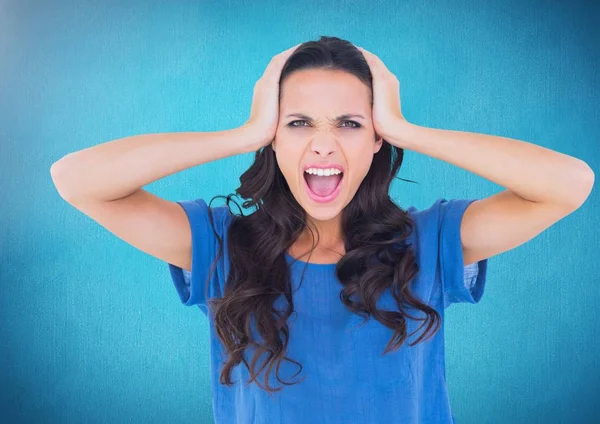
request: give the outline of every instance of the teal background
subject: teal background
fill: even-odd
[[[378,55],[401,82],[402,108],[406,119],[419,125],[492,134],[524,140],[586,160],[598,174],[600,129],[599,94],[600,44],[597,37],[600,9],[597,3],[546,1],[429,1],[372,3],[365,1],[239,2],[125,1],[0,1],[0,178],[4,200],[0,210],[0,423],[207,423],[212,421],[207,320],[198,309],[181,306],[165,263],[128,245],[61,199],[51,181],[50,165],[68,153],[114,139],[142,133],[225,130],[244,124],[249,115],[253,86],[272,56],[290,46],[325,35],[342,37]],[[446,310],[447,378],[456,423],[599,423],[600,349],[598,234],[597,223],[599,201],[596,189],[584,206],[526,244],[490,259],[485,293],[479,305],[457,304]],[[392,195],[402,207],[428,208],[437,198],[484,198],[504,188],[450,164],[408,150],[399,176],[420,183],[395,182]],[[150,191],[173,201],[232,193],[254,155],[246,154],[195,167],[145,186]]]

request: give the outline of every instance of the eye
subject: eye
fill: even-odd
[[[361,128],[361,124],[357,122],[349,120],[345,120],[347,121],[342,121],[342,123],[350,123],[354,125],[350,126],[344,126],[342,127],[349,128]],[[300,122],[306,123],[308,121],[304,120],[296,120],[291,122],[287,125],[290,127],[306,127],[306,125],[294,125],[295,123]]]
[[[350,128],[360,128],[361,126],[360,124],[354,121],[346,120],[348,121],[342,121],[345,122],[354,124],[354,126],[347,127]]]
[[[299,122],[308,122],[304,120],[296,120],[291,122],[287,125],[290,127],[304,127],[304,125],[293,125],[294,123]]]

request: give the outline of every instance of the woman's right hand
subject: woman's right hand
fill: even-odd
[[[259,135],[260,143],[257,147],[257,150],[271,143],[275,137],[279,119],[279,81],[283,66],[289,57],[300,44],[298,44],[272,57],[262,76],[255,84],[250,116],[244,127],[250,129],[255,134]]]

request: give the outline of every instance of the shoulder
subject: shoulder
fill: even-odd
[[[461,219],[467,207],[478,199],[452,199],[448,200],[444,198],[438,198],[432,205],[424,209],[418,209],[414,206],[407,207],[406,211],[414,222],[420,232],[441,228],[447,224],[453,224]]]
[[[410,206],[406,210],[413,223],[414,230],[411,235],[413,245],[423,254],[432,255],[440,249],[453,252],[457,249],[461,249],[460,232],[460,228],[463,215],[469,205],[478,199],[453,199],[437,198],[430,207],[419,209],[414,206]]]
[[[227,205],[210,207],[204,199],[199,198],[192,200],[187,200],[176,202],[181,205],[187,214],[192,225],[199,227],[205,231],[207,226],[211,226],[211,220],[216,230],[220,234],[224,233],[234,217]]]

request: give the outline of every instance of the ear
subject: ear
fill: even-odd
[[[381,136],[377,135],[375,136],[377,137],[376,139],[374,147],[374,154],[379,152],[379,151],[381,148],[383,143],[383,139]]]

